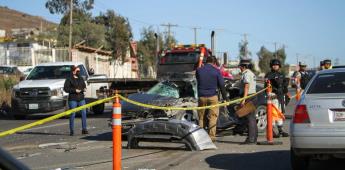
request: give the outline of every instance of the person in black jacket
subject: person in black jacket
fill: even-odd
[[[68,104],[70,109],[72,109],[80,106],[85,105],[84,92],[86,89],[86,85],[83,79],[80,75],[80,68],[77,66],[72,66],[72,76],[66,79],[65,83],[64,84],[64,91],[68,93],[69,93],[68,100]],[[86,111],[84,108],[82,111],[81,109],[82,119],[82,134],[88,134],[86,120]],[[74,135],[74,125],[75,113],[72,113],[69,120],[70,133],[70,137]]]
[[[288,83],[285,78],[285,75],[280,71],[281,65],[281,64],[280,60],[276,59],[272,59],[270,62],[271,71],[266,74],[265,77],[266,80],[270,80],[272,88],[272,96],[271,97],[273,101],[277,100],[278,104],[277,110],[278,109],[283,114],[285,114],[285,105],[287,104],[287,100],[290,100],[287,95],[288,91]],[[274,133],[276,132],[274,131],[273,137],[278,138],[281,136],[286,137],[290,136],[289,135],[289,134],[283,130],[283,119],[279,119],[279,121],[275,122],[276,121],[272,122],[276,125],[278,129],[278,133]],[[267,84],[265,84],[265,87],[267,87]]]

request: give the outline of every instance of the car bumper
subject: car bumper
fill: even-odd
[[[12,99],[12,106],[16,115],[24,115],[38,113],[45,113],[55,111],[60,109],[64,109],[66,105],[66,100],[62,99],[64,98],[51,97],[50,98],[34,99],[19,99],[21,98]],[[30,105],[35,105],[35,107],[34,108],[30,108]]]
[[[337,137],[328,137],[330,136],[324,137],[299,137],[293,136],[290,138],[291,142],[291,147],[295,150],[297,154],[316,154],[337,153],[337,152],[341,153],[345,153],[345,136]]]

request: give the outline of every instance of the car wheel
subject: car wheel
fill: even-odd
[[[92,111],[96,114],[103,114],[104,112],[105,104],[103,103],[101,104],[99,104],[92,107]]]
[[[26,115],[13,115],[14,119],[17,120],[22,120],[26,119]]]
[[[262,105],[258,106],[255,112],[256,116],[257,124],[258,128],[258,132],[263,133],[266,131],[267,121],[267,110],[265,105]]]
[[[303,170],[308,169],[309,165],[309,157],[305,156],[296,155],[292,148],[290,150],[290,156],[291,166],[293,170]]]

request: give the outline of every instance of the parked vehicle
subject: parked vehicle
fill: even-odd
[[[308,85],[302,95],[301,100],[297,103],[290,127],[291,137],[291,164],[293,169],[308,169],[310,159],[316,159],[323,160],[333,158],[345,158],[345,76],[345,68],[340,68],[338,69],[324,70],[317,73]]]
[[[1,66],[0,67],[0,75],[9,76],[17,76],[22,79],[26,76],[19,70],[17,66],[11,65],[3,65]]]
[[[45,113],[62,109],[66,108],[67,96],[68,94],[63,91],[63,88],[65,80],[71,73],[71,67],[76,64],[80,69],[80,75],[84,78],[85,82],[94,78],[106,78],[106,75],[89,75],[85,66],[80,62],[56,62],[54,63],[46,63],[35,66],[26,79],[13,87],[12,100],[13,116],[18,119],[25,118],[26,115],[30,114],[41,113]],[[97,94],[96,91],[97,90],[108,87],[108,83],[87,83],[87,89],[85,93],[85,98],[87,103],[92,102],[102,97]],[[99,105],[94,106],[92,109],[94,113],[99,114],[103,113],[104,109],[104,103]]]

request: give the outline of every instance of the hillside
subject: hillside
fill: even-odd
[[[16,28],[37,28],[39,31],[41,28],[41,24],[43,31],[46,27],[58,25],[57,24],[46,20],[41,17],[37,16],[33,16],[25,13],[10,9],[6,7],[0,6],[0,29],[6,30],[6,35],[8,32],[9,34],[11,29]]]

